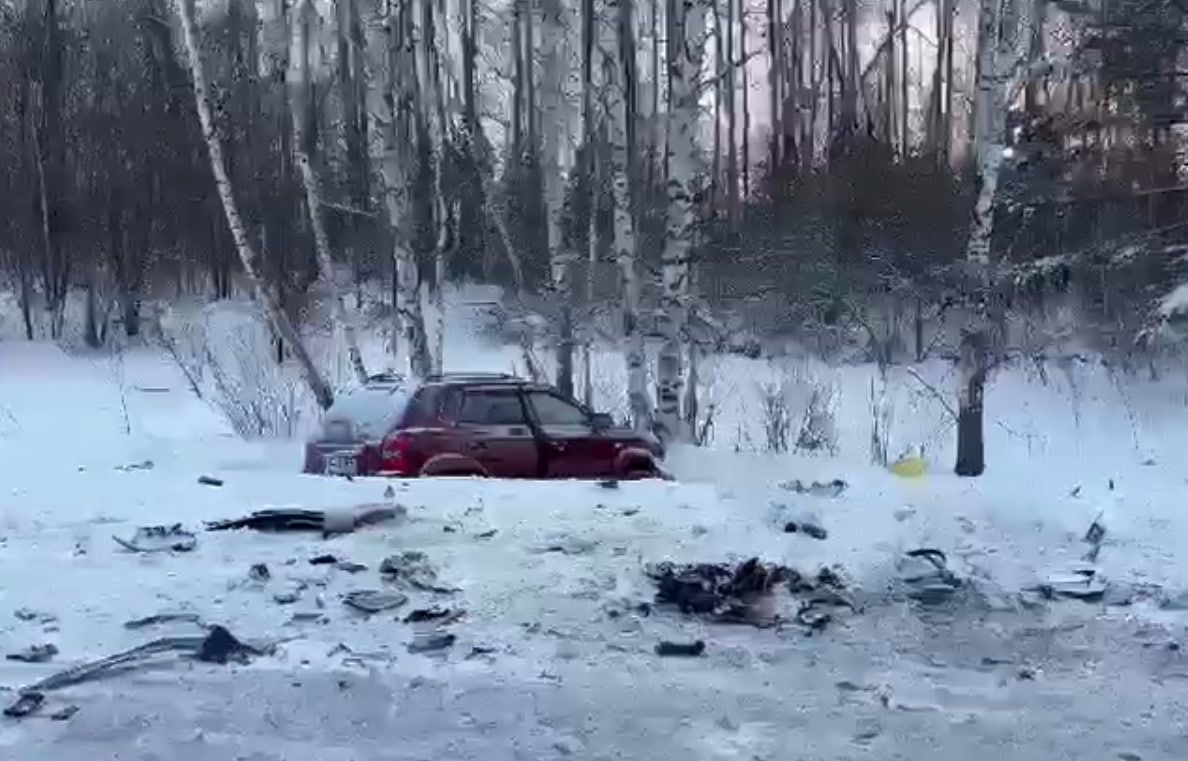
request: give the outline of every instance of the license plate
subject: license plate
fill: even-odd
[[[324,473],[327,475],[336,476],[354,476],[357,472],[357,465],[355,456],[352,454],[333,454],[326,457]]]

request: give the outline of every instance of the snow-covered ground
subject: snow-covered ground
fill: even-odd
[[[675,752],[694,759],[1021,758],[1188,758],[1188,661],[1171,643],[1183,640],[1185,615],[1147,601],[1125,609],[1065,601],[1035,609],[1019,607],[1013,593],[1079,562],[1085,528],[1100,514],[1108,531],[1097,567],[1112,581],[1158,585],[1171,597],[1188,588],[1181,544],[1187,534],[1184,375],[1126,387],[1092,366],[1042,381],[1018,372],[1000,372],[988,394],[990,471],[977,481],[951,477],[944,407],[912,376],[892,378],[892,450],[923,445],[933,470],[923,479],[906,480],[869,465],[869,368],[783,368],[723,359],[712,365],[707,393],[718,407],[715,448],[673,453],[677,483],[627,483],[614,490],[587,483],[510,483],[452,480],[397,482],[390,501],[383,482],[299,476],[299,442],[244,442],[210,407],[193,397],[175,366],[156,350],[73,357],[50,345],[0,342],[0,652],[53,642],[61,652],[50,664],[0,664],[0,700],[51,672],[168,634],[198,633],[191,623],[128,630],[125,621],[186,610],[247,640],[279,642],[276,654],[239,667],[173,662],[51,692],[47,712],[69,703],[81,708],[70,721],[0,719],[0,759],[259,759],[649,758]],[[635,615],[630,606],[653,596],[642,566],[659,560],[716,561],[754,556],[806,570],[839,563],[863,607],[820,634],[710,625],[673,614]],[[759,388],[800,374],[835,389],[836,457],[734,452],[762,437],[763,419],[754,413]],[[268,507],[344,508],[391,501],[408,508],[401,520],[325,541],[312,535],[200,531],[202,522]],[[896,563],[904,549],[938,546],[985,597],[940,611],[921,610],[896,594]],[[382,558],[408,550],[423,551],[453,595],[412,592],[405,607],[366,618],[340,601],[351,590],[385,588],[377,570]],[[410,610],[434,605],[465,609],[453,648],[433,655],[407,652],[416,627],[399,621]],[[194,552],[145,556],[122,551],[112,539],[145,525],[177,522],[200,532]],[[506,369],[507,356],[491,349],[462,349],[450,338],[454,366]],[[702,659],[659,659],[652,651],[657,641],[697,639],[709,646]],[[837,478],[850,485],[837,499],[795,494],[780,484]],[[810,517],[830,532],[825,542],[780,531],[785,520]],[[354,574],[307,560],[327,553],[368,567]],[[944,384],[943,367],[916,369],[926,384]],[[270,580],[251,582],[249,568],[267,563]],[[222,487],[199,485],[201,474],[221,478]],[[273,596],[289,590],[299,599],[282,605]]]

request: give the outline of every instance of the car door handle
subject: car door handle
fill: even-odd
[[[559,452],[564,452],[566,449],[566,443],[554,441],[549,443],[549,445],[552,450]]]
[[[474,452],[479,452],[484,451],[488,448],[485,443],[478,442],[474,442],[467,445],[467,450]]]

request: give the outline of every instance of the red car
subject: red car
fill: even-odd
[[[611,416],[592,412],[550,387],[503,374],[444,374],[413,385],[398,377],[377,376],[363,387],[340,397],[328,411],[320,435],[306,444],[304,472],[340,476],[474,476],[504,478],[636,479],[665,476],[659,465],[665,451],[657,438],[615,425]]]

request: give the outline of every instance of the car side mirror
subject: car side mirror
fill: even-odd
[[[612,415],[605,413],[593,413],[591,416],[591,426],[594,431],[605,431],[614,427],[614,421]]]

